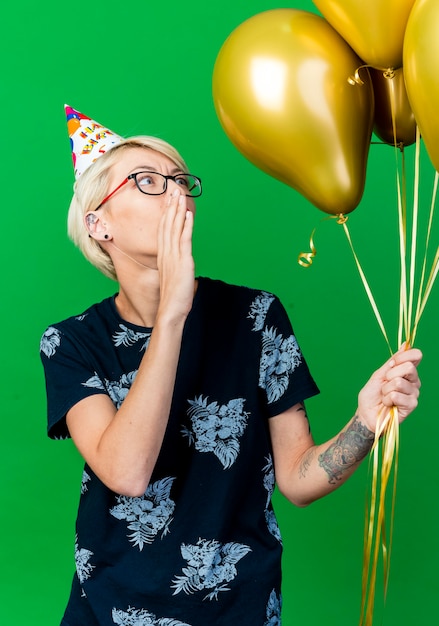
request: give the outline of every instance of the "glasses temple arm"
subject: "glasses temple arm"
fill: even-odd
[[[106,196],[95,210],[97,210],[101,208],[117,191],[129,181],[130,177],[126,177],[109,195]]]

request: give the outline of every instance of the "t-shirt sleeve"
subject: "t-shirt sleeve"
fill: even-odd
[[[283,305],[277,297],[271,295],[268,299],[269,304],[261,329],[261,347],[259,369],[259,385],[264,391],[266,396],[268,415],[272,417],[319,393],[319,390],[311,375],[307,364],[295,336],[291,323]]]
[[[67,329],[50,326],[45,331],[40,342],[40,355],[45,374],[47,399],[48,436],[54,439],[62,439],[70,437],[65,419],[68,411],[78,402],[88,396],[107,393],[103,383],[94,370],[92,365],[88,363],[80,344],[69,333]]]

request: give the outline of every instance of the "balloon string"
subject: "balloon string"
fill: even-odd
[[[386,330],[375,300],[365,274],[362,267],[353,245],[348,226],[345,220],[342,224],[356,264],[367,295],[379,326],[381,330],[391,355],[392,351]]]
[[[363,560],[362,594],[360,626],[372,626],[379,550],[380,544],[383,558],[384,598],[385,603],[388,589],[394,522],[399,451],[399,423],[397,410],[394,406],[390,411],[388,417],[377,430],[373,450],[373,470],[370,499],[370,503],[366,503]],[[415,314],[413,316],[417,251],[419,192],[420,134],[417,127],[413,206],[409,271],[407,278],[407,219],[405,161],[405,156],[402,150],[402,181],[397,167],[398,218],[399,224],[401,266],[400,307],[398,334],[399,346],[404,330],[406,338],[406,348],[413,344],[416,334],[418,325],[439,270],[439,245],[424,289],[428,253],[438,186],[438,173],[436,172],[427,230],[424,256]],[[385,516],[386,492],[393,465],[393,488],[389,526],[389,538],[387,542]],[[395,120],[393,107],[392,120],[394,127],[394,142],[396,159],[397,151]],[[379,438],[383,435],[383,449],[380,457],[379,450]],[[378,496],[378,478],[380,478],[379,499]]]
[[[371,573],[375,568],[371,566],[371,561],[376,515],[377,493],[378,465],[378,456],[379,448],[375,447],[374,451],[369,458],[369,471],[372,463],[372,479],[370,496],[366,500],[364,531],[363,565],[362,580],[362,596],[360,618],[360,626],[362,626],[366,605],[369,607],[369,603],[374,601],[375,588],[370,589],[370,581]],[[380,416],[377,417],[377,427],[378,425]]]
[[[397,342],[397,346],[401,345],[404,335],[408,338],[409,330],[408,305],[407,280],[407,197],[406,174],[406,165],[405,156],[403,152],[402,157],[402,190],[401,187],[398,169],[397,173],[398,214],[400,250],[400,305]],[[396,168],[399,166],[396,161]]]
[[[372,626],[373,610],[375,600],[376,578],[380,546],[383,557],[384,587],[384,596],[386,596],[388,586],[391,550],[393,538],[393,524],[396,495],[396,482],[398,465],[399,439],[398,410],[394,406],[383,416],[384,409],[379,413],[377,421],[377,429],[369,463],[372,467],[372,481],[370,494],[366,502],[362,588],[362,597],[360,626]],[[393,466],[393,482],[390,523],[389,541],[387,541],[386,533],[385,514],[387,490]]]
[[[409,342],[413,345],[417,332],[419,323],[437,276],[439,269],[439,246],[436,252],[427,282],[425,284],[425,279],[427,268],[427,260],[430,247],[431,234],[438,188],[438,172],[435,173],[435,178],[434,182],[425,242],[424,252],[415,313],[413,314],[416,270],[418,221],[419,205],[420,154],[420,132],[418,126],[416,132],[415,170],[414,183],[412,238],[411,244],[409,300],[407,315],[407,328],[406,335]]]
[[[413,313],[413,305],[415,286],[415,272],[416,266],[415,262],[417,254],[417,230],[419,207],[420,151],[420,134],[419,127],[416,128],[416,136],[415,170],[414,185],[413,210],[412,240],[410,266],[410,296],[407,314],[407,327],[406,336],[411,345],[413,345],[417,332],[419,323],[437,276],[439,269],[439,246],[437,249],[427,281],[425,283],[425,278],[427,270],[427,260],[430,247],[431,234],[438,189],[438,172],[435,172],[435,176],[426,235],[425,245],[415,313]]]
[[[407,262],[406,257],[407,253],[406,249],[407,243],[407,204],[406,199],[407,195],[406,188],[406,173],[405,154],[401,150],[402,158],[402,174],[400,177],[398,162],[398,156],[396,138],[396,124],[394,94],[391,91],[391,103],[392,119],[395,147],[394,153],[395,157],[396,186],[397,194],[398,220],[399,242],[400,268],[400,297],[397,338],[397,346],[401,345],[403,340],[403,332],[408,338],[409,330],[409,320],[407,312],[408,308],[407,279]]]
[[[437,277],[439,270],[439,247],[438,247],[430,274],[427,284],[425,292],[420,306],[419,313],[415,321],[416,329],[412,333],[412,337],[415,337],[418,323],[427,303],[430,294],[434,283]]]
[[[418,325],[435,280],[439,269],[439,247],[438,247],[429,277],[426,284],[424,295],[422,295],[425,279],[428,251],[430,247],[430,241],[435,205],[436,203],[439,175],[436,170],[434,183],[427,230],[425,246],[425,253],[423,261],[420,283],[413,330],[412,329],[411,343],[413,344],[416,334]]]
[[[393,536],[399,446],[399,433],[398,412],[396,407],[392,407],[384,420],[379,413],[374,444],[372,451],[373,465],[370,505],[366,505],[365,516],[365,530],[363,556],[362,591],[360,626],[372,626],[375,600],[377,571],[380,545],[383,562],[383,577],[384,581],[383,594],[384,606],[386,601],[390,571],[390,565]],[[391,106],[391,113],[395,152],[396,168],[396,182],[398,206],[398,221],[400,248],[400,298],[398,332],[398,345],[401,344],[403,328],[408,332],[406,264],[406,191],[405,158],[403,150],[397,143],[395,102],[392,91]],[[388,542],[386,534],[386,500],[387,488],[393,465],[394,471]],[[402,158],[402,181],[399,173],[397,148],[401,148]],[[380,440],[383,436],[382,451],[380,455]],[[389,74],[386,78],[394,78]],[[390,350],[390,344],[385,336]],[[379,484],[379,499],[377,503]]]
[[[384,600],[386,599],[389,579],[391,550],[393,538],[394,515],[396,492],[396,483],[399,448],[399,429],[397,408],[393,406],[383,420],[379,415],[372,456],[373,467],[370,505],[366,505],[365,518],[365,529],[363,557],[362,591],[361,614],[360,626],[372,626],[376,589],[376,581],[380,546],[383,558]],[[390,352],[392,354],[390,343],[380,314],[368,282],[358,257],[354,248],[347,224],[343,222],[343,227],[353,254],[355,262],[373,310]],[[389,528],[389,542],[386,536],[386,500],[387,488],[393,465],[394,471],[394,476]],[[380,440],[383,436],[382,454],[380,457]]]
[[[417,125],[416,134],[415,167],[414,180],[413,214],[412,224],[410,270],[410,281],[409,292],[408,315],[407,313],[409,324],[412,320],[415,278],[416,260],[417,240],[418,209],[419,207],[419,178],[420,156],[420,135],[419,128]],[[409,335],[407,332],[407,338]]]

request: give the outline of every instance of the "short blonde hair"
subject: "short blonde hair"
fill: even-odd
[[[109,278],[117,281],[117,276],[111,258],[95,239],[90,237],[84,222],[84,216],[87,212],[95,210],[110,191],[108,187],[110,168],[117,162],[121,152],[133,148],[144,148],[153,150],[166,156],[179,168],[184,172],[188,171],[186,163],[176,149],[164,140],[149,136],[137,136],[125,139],[100,157],[79,177],[74,186],[74,194],[70,206],[68,216],[68,234],[72,241],[81,251],[87,260]]]

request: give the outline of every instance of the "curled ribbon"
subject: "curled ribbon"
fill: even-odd
[[[310,238],[309,246],[310,250],[309,252],[303,252],[299,253],[297,261],[303,267],[307,268],[311,266],[315,257],[317,252],[316,248],[314,244],[314,238],[317,227],[312,230]],[[326,221],[329,219],[336,219],[338,224],[344,224],[348,220],[348,216],[341,213],[323,219],[322,221]]]
[[[306,268],[311,266],[313,262],[313,258],[316,256],[317,252],[314,243],[313,238],[316,231],[315,227],[311,233],[309,246],[311,251],[307,252],[303,252],[299,253],[298,258],[298,262],[301,266]]]

